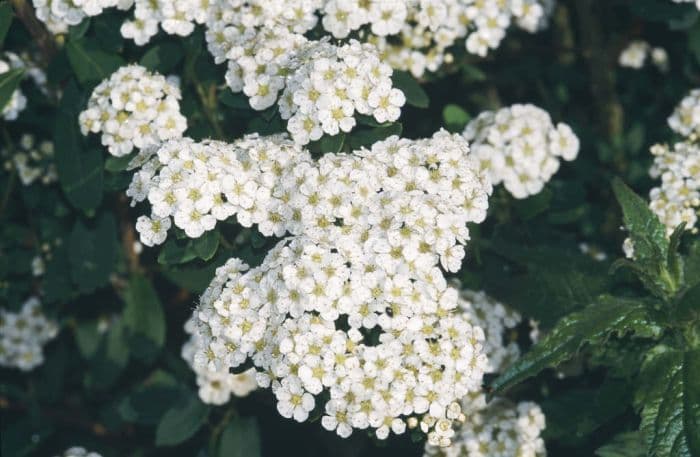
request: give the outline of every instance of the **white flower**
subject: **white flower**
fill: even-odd
[[[29,371],[43,363],[43,357],[42,346],[55,337],[58,331],[58,327],[56,323],[46,318],[41,310],[41,305],[38,298],[32,296],[22,306],[21,310],[16,314],[0,307],[0,366],[17,368],[23,371]]]
[[[569,161],[575,159],[579,150],[579,140],[568,125],[561,123],[554,126],[548,113],[532,105],[522,105],[518,104],[492,112],[483,112],[466,126],[464,133],[465,138],[472,142],[472,150],[481,163],[482,169],[489,174],[494,184],[503,183],[506,189],[516,198],[525,198],[541,191],[545,183],[549,181],[559,168],[559,158]]]
[[[136,65],[128,65],[118,70],[94,89],[86,108],[79,117],[82,134],[102,133],[102,142],[113,156],[122,156],[131,153],[134,147],[143,149],[155,146],[168,139],[181,137],[187,126],[186,120],[179,111],[180,90],[162,76],[149,72],[143,67]]]

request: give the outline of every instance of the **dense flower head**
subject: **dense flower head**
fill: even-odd
[[[17,368],[24,371],[28,371],[43,363],[43,345],[55,337],[58,331],[58,327],[56,323],[46,318],[42,312],[39,299],[31,296],[22,306],[21,310],[16,313],[0,308],[0,366]]]
[[[377,27],[373,25],[368,40],[376,45],[384,58],[395,68],[408,71],[419,78],[427,71],[436,71],[443,63],[450,62],[452,57],[448,49],[460,40],[464,40],[464,46],[469,53],[484,57],[491,50],[498,48],[505,36],[508,28],[513,24],[524,30],[533,33],[546,26],[547,18],[553,7],[553,2],[549,0],[523,0],[507,1],[495,0],[473,1],[447,0],[420,0],[422,1],[394,2],[402,4],[403,8],[395,8],[391,2],[371,2],[374,8],[392,12],[387,21],[381,21]],[[362,9],[348,7],[356,15],[362,15]],[[346,2],[333,1],[329,4],[346,4]]]
[[[650,191],[650,206],[667,228],[667,234],[671,234],[677,226],[684,222],[687,230],[696,230],[696,225],[700,208],[700,146],[687,142],[675,143],[672,147],[659,144],[652,146],[651,151],[654,156],[654,163],[650,170],[650,175],[654,178],[661,179],[661,184]]]
[[[49,184],[55,182],[57,179],[56,169],[53,160],[54,147],[52,142],[47,140],[41,141],[37,141],[33,135],[29,134],[24,134],[16,144],[14,150],[6,149],[0,149],[0,158],[5,160],[4,165],[6,169],[15,169],[23,185],[28,186],[38,180],[43,184]]]
[[[522,402],[515,404],[505,399],[496,399],[487,404],[485,394],[479,393],[464,399],[462,404],[465,420],[452,438],[453,444],[448,447],[437,447],[429,445],[426,448],[425,457],[536,457],[546,456],[546,452],[541,433],[545,427],[545,417],[540,407],[532,402]]]
[[[233,92],[242,92],[249,97],[251,107],[257,110],[264,110],[277,103],[281,117],[288,121],[288,129],[293,139],[302,145],[318,139],[325,133],[331,135],[350,131],[355,125],[354,113],[372,116],[380,123],[397,120],[406,98],[401,91],[392,87],[392,69],[388,64],[381,62],[375,48],[352,39],[347,44],[335,45],[326,40],[308,40],[302,33],[315,25],[316,18],[312,9],[313,2],[293,2],[289,5],[279,2],[258,1],[246,2],[232,0],[220,3],[213,10],[206,35],[209,49],[217,62],[228,61],[227,83]]]
[[[481,222],[485,216],[491,184],[476,170],[477,164],[468,153],[469,149],[463,138],[440,131],[428,140],[406,140],[394,136],[351,154],[326,154],[317,162],[313,162],[308,152],[282,135],[263,137],[252,134],[231,144],[214,141],[195,142],[189,139],[170,140],[159,148],[145,151],[135,159],[134,166],[141,165],[126,193],[136,202],[148,199],[152,212],[150,217],[142,216],[137,223],[142,242],[149,246],[163,242],[172,223],[194,239],[214,227],[217,221],[236,215],[238,222],[247,228],[255,224],[264,236],[282,236],[287,232],[296,235],[304,234],[320,241],[335,240],[353,255],[357,245],[376,244],[373,235],[379,233],[383,241],[375,249],[396,249],[399,243],[406,242],[411,247],[410,260],[424,260],[431,264],[439,260],[448,271],[458,271],[464,252],[461,245],[468,237],[466,222]],[[387,240],[386,231],[399,231],[396,239]]]
[[[461,312],[469,316],[468,320],[473,324],[483,329],[485,336],[483,344],[484,352],[488,359],[487,373],[497,373],[516,360],[520,355],[520,349],[516,342],[512,340],[511,335],[515,328],[522,320],[520,314],[498,301],[489,296],[483,291],[465,290],[460,291],[459,307]]]
[[[147,0],[33,0],[37,18],[44,22],[48,29],[55,34],[67,33],[70,26],[79,25],[85,18],[99,15],[106,9],[115,7],[121,10],[128,10],[133,7],[133,18],[126,20],[121,27],[121,34],[126,38],[133,39],[137,45],[145,45],[157,33],[159,25],[166,33],[186,36],[192,33],[196,24],[201,24],[207,16],[208,2],[200,0],[170,0],[166,2],[155,2]]]
[[[95,88],[88,102],[88,106],[79,116],[80,127],[83,134],[100,133],[102,144],[107,147],[109,153],[115,156],[123,156],[131,153],[134,148],[142,149],[157,145],[168,139],[181,137],[187,126],[187,121],[180,112],[179,101],[181,97],[180,91],[175,83],[138,65],[129,65],[120,68]]]
[[[85,447],[75,446],[65,450],[60,456],[55,457],[102,457],[100,453],[89,451]]]
[[[700,89],[694,89],[685,97],[681,100],[668,120],[669,126],[676,132],[685,137],[689,137],[694,134],[696,135],[700,134]]]
[[[251,269],[236,258],[220,268],[195,313],[200,348],[193,361],[196,368],[225,373],[251,359],[256,368],[258,385],[272,387],[280,414],[303,422],[315,408],[325,411],[322,426],[346,437],[355,429],[374,428],[378,437],[404,432],[407,418],[420,416],[428,434],[435,433],[460,414],[454,401],[479,389],[487,361],[481,352],[484,333],[458,312],[458,291],[448,286],[441,269],[457,272],[464,256],[463,244],[468,240],[467,222],[481,222],[485,216],[490,185],[469,155],[466,140],[441,130],[428,140],[409,140],[392,137],[352,154],[327,154],[315,163],[284,137],[242,139],[248,149],[273,161],[282,148],[261,147],[277,141],[297,152],[294,167],[279,166],[272,188],[249,195],[246,205],[260,211],[264,217],[257,227],[265,235],[292,233],[268,253],[261,265]],[[230,175],[229,189],[244,189],[251,176],[258,176],[257,161],[238,175]]]
[[[239,397],[245,397],[258,387],[255,377],[255,369],[251,368],[241,373],[235,374],[223,371],[209,370],[205,367],[194,364],[194,357],[198,349],[202,346],[198,334],[195,330],[195,322],[192,317],[185,323],[185,330],[190,336],[189,340],[183,345],[181,352],[182,357],[195,372],[197,378],[198,392],[200,399],[205,403],[219,405],[227,403],[232,396]]]
[[[572,130],[567,124],[561,123],[554,125],[548,113],[533,105],[516,104],[494,112],[488,111],[482,113],[465,127],[464,136],[470,142],[473,155],[480,160],[482,169],[489,174],[494,185],[503,183],[506,189],[516,198],[524,198],[539,193],[559,168],[561,159],[568,161],[575,159],[579,150],[579,140]]]

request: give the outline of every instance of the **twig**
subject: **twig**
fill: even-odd
[[[29,32],[41,52],[44,66],[46,66],[53,58],[57,51],[56,43],[53,36],[37,18],[34,12],[34,8],[25,0],[10,0],[16,15]]]
[[[601,27],[600,14],[596,15],[593,10],[594,4],[602,7],[605,2],[594,2],[590,0],[576,0],[575,4],[579,33],[583,50],[583,55],[587,64],[591,79],[591,94],[597,110],[605,123],[603,126],[608,139],[617,138],[624,130],[623,110],[618,98],[615,88],[615,80],[614,61],[609,54],[609,49]]]

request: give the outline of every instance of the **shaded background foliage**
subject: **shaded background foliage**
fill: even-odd
[[[161,34],[143,48],[123,40],[119,33],[120,13],[110,11],[72,28],[59,47],[36,40],[21,20],[12,20],[4,45],[5,50],[40,48],[51,86],[63,89],[60,99],[46,98],[31,85],[21,86],[31,101],[18,121],[0,124],[5,146],[10,148],[25,131],[54,141],[60,184],[48,189],[40,185],[23,187],[11,172],[0,173],[0,304],[16,310],[29,295],[40,290],[44,309],[64,325],[59,337],[45,348],[46,363],[29,374],[0,369],[0,413],[2,417],[2,455],[52,455],[76,443],[106,455],[299,456],[421,455],[423,446],[402,435],[381,443],[358,432],[344,441],[313,423],[297,424],[278,416],[268,389],[215,408],[199,402],[194,375],[179,355],[186,336],[181,328],[217,266],[233,255],[255,265],[276,241],[229,222],[197,240],[171,238],[161,249],[145,249],[140,256],[133,253],[135,215],[122,194],[130,179],[125,160],[107,156],[96,139],[81,137],[76,119],[94,85],[126,62],[139,62],[150,69],[182,76],[183,108],[192,138],[234,139],[248,132],[273,133],[284,129],[274,108],[259,113],[250,109],[244,96],[222,87],[224,67],[215,65],[206,51],[201,29],[183,40]],[[502,189],[496,189],[486,222],[474,228],[464,268],[456,276],[469,288],[482,289],[539,322],[545,333],[560,317],[579,309],[602,292],[639,295],[641,287],[628,273],[608,274],[609,261],[598,262],[578,249],[583,241],[616,258],[625,235],[609,181],[617,175],[644,195],[651,186],[649,145],[674,138],[665,120],[681,97],[700,82],[700,19],[695,5],[659,0],[561,0],[546,31],[533,35],[511,29],[501,47],[482,60],[456,48],[454,62],[417,84],[408,75],[395,74],[395,83],[406,92],[408,101],[399,123],[381,126],[366,120],[352,133],[322,140],[310,146],[313,152],[347,150],[399,132],[410,138],[428,136],[442,126],[457,132],[480,112],[520,102],[536,104],[573,127],[583,145],[577,161],[565,164],[541,194],[517,202]],[[564,378],[549,370],[512,390],[509,396],[540,401],[547,417],[546,439],[549,455],[588,456],[619,433],[636,429],[640,420],[629,405],[630,381],[639,347],[613,338],[595,355],[584,351],[559,371],[584,375]],[[616,65],[619,52],[636,37],[669,51],[670,71],[623,69]],[[38,282],[31,275],[30,261],[45,243],[52,248],[45,275]]]

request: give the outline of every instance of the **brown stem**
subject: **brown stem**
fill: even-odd
[[[26,28],[32,37],[34,41],[40,50],[44,66],[48,65],[58,50],[53,36],[46,28],[43,23],[38,20],[34,12],[34,7],[26,0],[10,0],[16,15]]]
[[[578,21],[578,31],[582,47],[582,53],[586,61],[591,80],[591,94],[598,113],[602,116],[604,132],[609,139],[617,137],[623,132],[623,111],[615,89],[615,56],[611,56],[609,52],[610,48],[601,26],[601,18],[604,12],[594,10],[594,4],[599,8],[604,8],[603,2],[594,2],[590,0],[576,0],[575,5]]]

